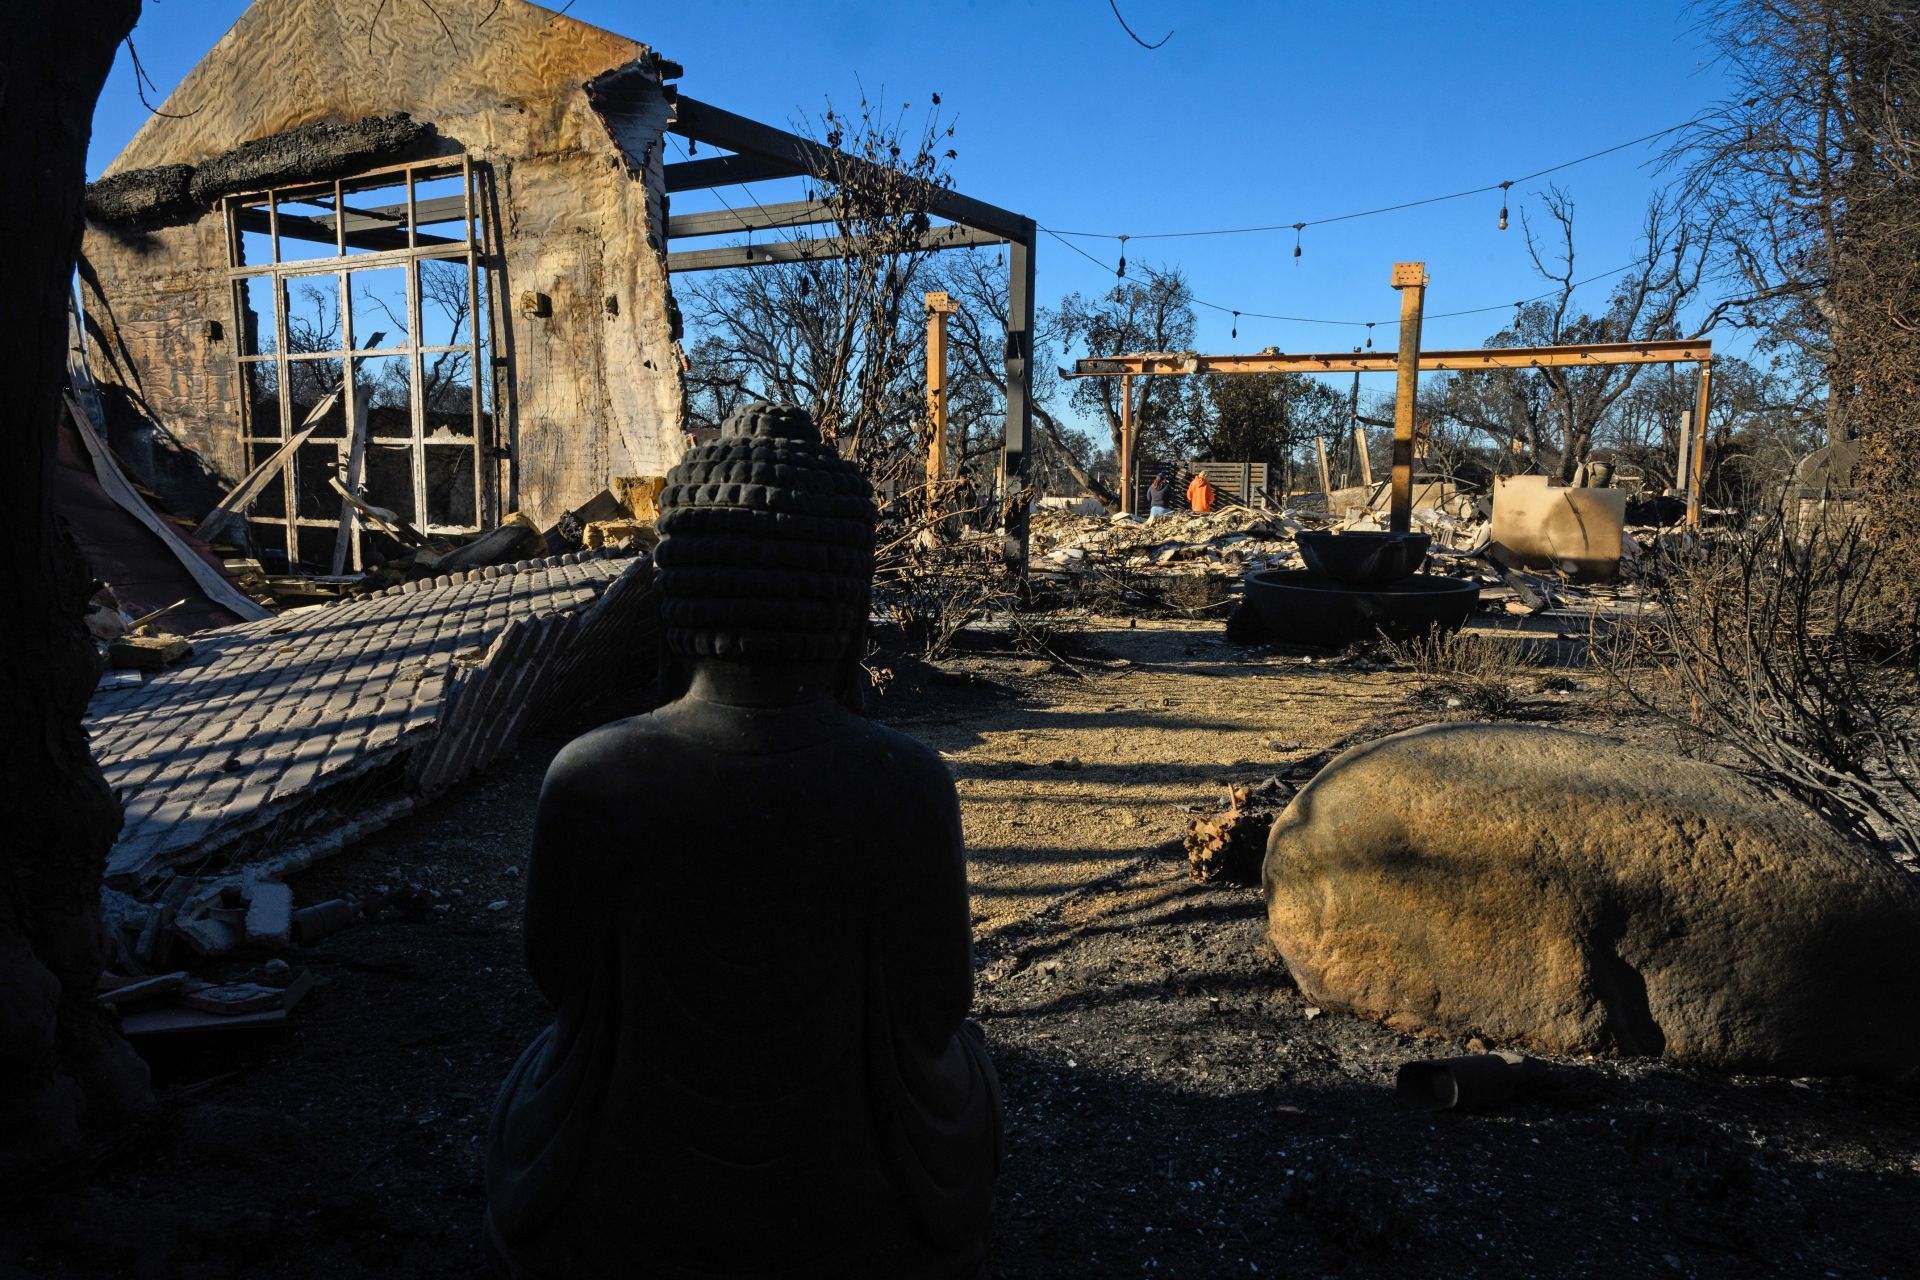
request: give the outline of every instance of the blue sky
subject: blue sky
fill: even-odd
[[[922,110],[935,90],[957,128],[956,186],[1056,229],[1134,234],[1305,221],[1500,182],[1677,124],[1718,96],[1722,84],[1679,0],[1604,0],[1600,3],[1247,3],[1122,0],[1119,10],[1145,39],[1173,36],[1151,53],[1127,38],[1104,0],[707,0],[652,6],[577,0],[568,14],[640,40],[684,65],[683,91],[740,113],[783,125],[868,93]],[[1392,261],[1425,260],[1432,278],[1428,306],[1434,314],[1509,302],[1545,289],[1527,262],[1517,214],[1543,182],[1514,188],[1512,230],[1496,230],[1499,193],[1308,229],[1296,261],[1293,232],[1130,242],[1129,262],[1179,263],[1200,299],[1246,312],[1377,322],[1376,345],[1391,346],[1398,299],[1387,283]],[[1555,175],[1576,202],[1581,276],[1630,263],[1646,199],[1661,181],[1653,145],[1630,148]],[[238,0],[150,0],[134,37],[149,76],[167,93],[246,7]],[[1200,310],[1201,350],[1343,350],[1361,341],[1365,330],[1242,318]],[[1039,302],[1109,287],[1118,246],[1111,240],[1077,240],[1099,266],[1043,235],[1037,265]],[[124,48],[97,112],[89,171],[97,175],[145,119]],[[1505,319],[1499,312],[1429,322],[1426,347],[1480,345]],[[779,184],[762,184],[758,199],[789,198]],[[1598,306],[1607,281],[1582,291]],[[675,211],[704,207],[682,196]]]

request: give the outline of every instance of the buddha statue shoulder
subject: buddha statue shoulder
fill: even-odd
[[[540,797],[527,892],[525,949],[531,974],[555,1015],[508,1074],[487,1137],[489,1250],[503,1274],[528,1277],[972,1277],[981,1271],[1001,1138],[998,1084],[977,1027],[965,1019],[972,999],[971,919],[957,797],[944,765],[927,747],[849,711],[845,694],[858,670],[871,589],[875,513],[867,482],[819,437],[803,409],[760,403],[735,413],[718,440],[689,452],[662,492],[657,564],[664,646],[685,677],[685,694],[650,714],[604,726],[570,743],[551,765]]]

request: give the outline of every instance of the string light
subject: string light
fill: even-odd
[[[1374,327],[1374,322],[1366,322],[1367,335],[1365,341],[1365,348],[1370,351],[1373,346],[1372,330]]]
[[[1412,200],[1390,205],[1293,223],[1153,233],[1130,233],[1128,239],[1155,239],[1201,237],[1272,232],[1327,224],[1375,216],[1496,191],[1504,193],[1510,188],[1671,134],[1701,122],[1696,118],[1529,173],[1520,178],[1455,192]],[[1067,231],[1047,228],[1055,234],[1076,237],[1118,239],[1117,234],[1091,231]]]
[[[1307,224],[1303,222],[1298,222],[1292,225],[1296,233],[1296,241],[1292,255],[1298,266],[1298,260],[1302,255],[1301,234]]]
[[[1123,234],[1118,237],[1120,244],[1120,251],[1116,275],[1120,278],[1125,278],[1127,266],[1125,254],[1125,247],[1129,236]]]
[[[1508,192],[1513,183],[1509,181],[1504,181],[1499,184],[1502,193],[1501,200],[1501,206],[1498,219],[1498,230],[1505,231],[1509,227]]]
[[[1238,310],[1232,312],[1233,319],[1231,337],[1237,340],[1237,323],[1240,313]]]
[[[1372,329],[1376,322],[1277,314],[1235,309],[1225,305],[1189,295],[1191,305],[1227,314],[1281,322]],[[1563,289],[1578,288],[1648,264],[1648,259],[1637,259],[1632,262],[1547,291],[1514,306],[1559,295]],[[1484,314],[1506,309],[1509,304],[1501,303],[1437,313],[1426,313],[1425,320],[1432,321]],[[1061,244],[1104,271],[1106,264],[1050,228],[1040,227],[1040,231],[1053,237]]]

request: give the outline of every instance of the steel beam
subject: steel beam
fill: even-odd
[[[355,219],[354,211],[348,210],[345,244],[375,252],[406,249],[410,247],[406,228],[371,219]],[[277,224],[281,235],[321,244],[336,242],[335,215],[310,216],[278,213]],[[259,207],[236,211],[236,222],[240,229],[270,235],[275,219]],[[416,232],[412,247],[464,247],[467,241]]]
[[[762,244],[668,253],[667,262],[670,274],[750,266],[855,257],[870,251],[860,239],[848,240],[837,236],[794,241],[772,241]],[[1003,237],[959,226],[934,227],[920,237],[916,251],[969,248],[1006,243]]]
[[[667,131],[768,162],[782,170],[764,177],[810,174],[827,182],[838,174],[857,174],[876,177],[886,172],[883,167],[772,126],[768,126],[680,94],[674,101],[674,118]],[[1030,220],[987,203],[928,183],[925,193],[928,212],[969,227],[998,234],[1002,240],[1016,240]],[[747,181],[756,179],[734,178],[720,181]],[[667,166],[669,172],[680,166]]]
[[[730,155],[668,164],[664,166],[665,192],[670,193],[807,175],[811,172],[807,165],[793,160],[779,160],[753,155]]]
[[[1304,354],[1205,355],[1189,352],[1155,352],[1077,360],[1072,377],[1139,375],[1374,372],[1395,372],[1399,362],[1395,352]],[[1711,358],[1711,341],[1701,339],[1519,348],[1499,348],[1421,351],[1417,365],[1420,372],[1510,368],[1535,368],[1702,362]]]
[[[1423,262],[1394,263],[1391,275],[1392,287],[1401,293],[1401,318],[1398,348],[1396,353],[1397,379],[1392,462],[1389,529],[1401,534],[1411,530],[1412,486],[1417,408],[1417,393],[1424,297],[1427,278]]]
[[[793,201],[745,208],[675,215],[669,216],[667,232],[669,239],[674,239],[781,229],[835,222],[832,206],[825,201]]]

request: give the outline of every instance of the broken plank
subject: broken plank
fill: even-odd
[[[134,490],[88,416],[71,392],[64,396],[65,405],[93,465],[95,477],[108,497],[160,540],[170,554],[180,563],[209,600],[245,621],[258,621],[275,615],[242,593],[181,540],[179,536]]]
[[[320,420],[338,397],[341,390],[337,387],[316,404],[299,430],[271,455],[252,470],[213,508],[194,530],[195,536],[208,541],[251,503],[279,471],[284,463],[317,431]]]

